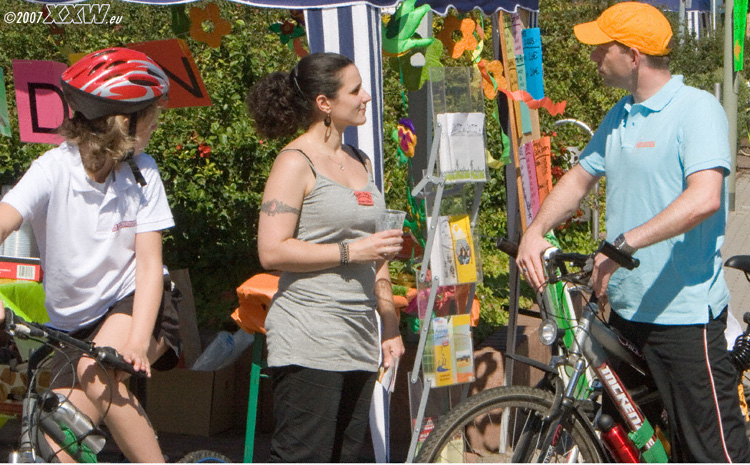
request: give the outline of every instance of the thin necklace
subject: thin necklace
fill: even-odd
[[[330,154],[326,153],[326,157],[333,163],[337,165],[341,171],[345,171],[343,164],[336,161],[332,158]],[[317,149],[312,143],[307,136],[306,134],[305,137],[306,142],[307,140],[308,145],[315,147]]]

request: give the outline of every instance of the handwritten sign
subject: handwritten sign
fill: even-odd
[[[544,97],[544,83],[543,78],[541,37],[539,28],[529,28],[522,31],[523,41],[523,52],[525,59],[526,89],[536,101]]]
[[[64,139],[56,133],[57,129],[63,121],[65,113],[69,111],[60,87],[60,76],[67,67],[67,64],[51,61],[27,60],[13,60],[13,70],[19,122],[20,140],[24,142],[56,144],[61,143]]]

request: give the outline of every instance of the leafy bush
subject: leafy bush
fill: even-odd
[[[267,27],[272,23],[292,19],[289,11],[254,8],[224,0],[217,0],[223,18],[230,22],[232,31],[215,50],[184,35],[214,105],[209,107],[177,109],[164,112],[147,151],[154,155],[159,165],[177,225],[165,233],[164,262],[172,269],[190,269],[200,326],[218,328],[230,323],[228,315],[237,304],[235,288],[251,275],[261,271],[256,252],[256,234],[259,203],[265,181],[276,153],[287,141],[263,141],[254,132],[243,102],[247,89],[262,76],[275,70],[289,70],[298,59]],[[105,47],[177,37],[172,30],[172,12],[195,7],[204,8],[208,1],[170,7],[111,1],[109,14],[123,17],[118,25],[65,25],[63,35],[53,33],[48,25],[0,24],[0,65],[4,71],[11,121],[17,121],[11,63],[13,59],[53,60],[67,63],[68,52],[88,52]],[[539,17],[543,43],[546,94],[554,101],[568,101],[564,117],[580,119],[594,128],[624,92],[605,87],[589,59],[590,48],[579,43],[573,35],[572,24],[596,17],[611,1],[543,0]],[[482,302],[482,322],[479,333],[488,333],[506,321],[508,298],[508,258],[494,249],[494,237],[507,234],[505,181],[501,170],[492,170],[484,188],[478,224],[484,279],[476,291]],[[384,188],[388,205],[406,210],[407,167],[396,162],[396,147],[389,138],[399,119],[407,116],[408,104],[398,71],[384,66],[384,115],[385,165]],[[711,90],[721,75],[721,32],[705,39],[686,38],[674,52],[674,71],[685,70],[688,83]],[[36,157],[50,148],[46,145],[21,143],[15,130],[12,138],[0,138],[0,183],[14,183]],[[555,118],[540,110],[542,132],[555,133],[556,166],[565,167],[564,152],[567,146],[583,147],[589,137],[574,126],[554,127]],[[588,224],[572,223],[558,233],[565,247],[585,252],[593,247]],[[494,159],[502,154],[500,125],[493,117],[495,102],[487,100],[487,144]],[[484,59],[492,60],[490,21],[473,11],[471,14],[485,31]],[[0,0],[3,11],[39,11],[41,5],[11,0]],[[412,271],[407,263],[393,263],[393,276],[408,282]],[[447,66],[471,65],[467,54],[455,61],[444,54],[441,61]],[[534,303],[534,293],[522,283],[524,308]],[[434,17],[436,29],[442,25],[443,17]]]

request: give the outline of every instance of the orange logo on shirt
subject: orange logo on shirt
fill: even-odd
[[[655,147],[655,142],[653,141],[641,141],[636,144],[636,148],[651,148]]]

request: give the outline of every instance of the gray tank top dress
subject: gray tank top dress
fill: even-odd
[[[276,367],[294,365],[329,371],[378,371],[380,344],[375,312],[376,300],[374,295],[375,261],[366,264],[352,263],[316,272],[282,272],[278,290],[271,302],[266,321],[268,352],[267,366]],[[294,238],[308,242],[322,244],[335,244],[341,241],[351,241],[374,233],[377,215],[385,208],[384,199],[368,171],[368,182],[361,190],[348,188],[319,174],[310,160],[305,156],[315,175],[316,182],[313,191],[304,198]],[[358,152],[347,147],[362,160]]]

